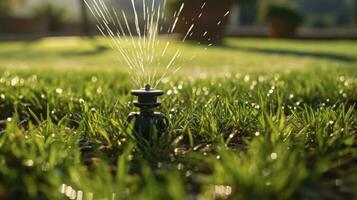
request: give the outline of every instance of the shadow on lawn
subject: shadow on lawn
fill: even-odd
[[[257,47],[237,46],[224,45],[220,46],[216,46],[216,48],[229,49],[233,50],[249,52],[256,53],[260,53],[276,55],[298,56],[301,57],[313,57],[323,59],[330,59],[347,62],[353,62],[357,59],[356,58],[351,56],[333,53],[320,52],[302,51],[285,49],[273,48],[263,48]]]
[[[110,48],[106,46],[102,45],[96,45],[94,49],[90,50],[78,51],[68,51],[60,53],[61,56],[91,56],[104,53],[105,52],[109,50],[110,50]]]
[[[48,56],[60,56],[71,57],[92,56],[102,54],[106,52],[111,49],[111,48],[101,44],[93,44],[93,48],[85,50],[75,50],[77,49],[70,50],[48,51],[47,52],[45,47],[43,50],[45,51],[37,51],[32,49],[31,45],[37,41],[33,40],[35,41],[28,41],[23,45],[21,49],[20,48],[15,50],[8,51],[4,51],[0,52],[0,58],[6,59],[9,58],[41,58]]]

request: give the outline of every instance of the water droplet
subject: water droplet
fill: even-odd
[[[207,2],[204,2],[201,7],[202,10],[205,6],[207,4],[205,3]]]
[[[34,161],[30,159],[28,160],[26,160],[24,164],[24,165],[28,167],[32,167],[34,165]]]
[[[65,185],[67,184],[61,184],[59,191],[60,189],[60,193],[64,194],[67,186]]]
[[[93,82],[97,82],[98,80],[99,79],[95,76],[92,76],[91,81]]]
[[[67,197],[71,197],[70,196],[72,192],[72,187],[71,186],[67,186],[65,190],[65,194]]]
[[[235,135],[236,134],[232,133],[229,135],[229,139],[232,139]]]
[[[56,91],[56,93],[61,94],[62,94],[63,90],[61,88],[57,88]]]
[[[130,154],[130,156],[129,154],[127,158],[128,160],[129,161],[133,160],[133,158],[134,158],[132,154]]]
[[[250,76],[249,75],[245,75],[244,78],[244,82],[248,82],[250,80]]]
[[[38,75],[34,74],[30,77],[30,80],[34,82],[37,81],[37,76]]]
[[[16,86],[18,83],[20,79],[17,75],[16,77],[15,77],[11,79],[11,84],[10,82],[11,86]]]
[[[259,83],[260,82],[264,82],[266,78],[265,77],[260,75],[258,78]]]
[[[79,190],[77,193],[77,200],[82,200],[83,198],[83,191]]]
[[[184,169],[184,165],[181,163],[180,162],[177,166],[178,171],[179,170],[183,170]]]
[[[273,152],[274,153],[271,153],[270,157],[272,160],[276,160],[278,156],[277,153]]]
[[[232,192],[232,190],[231,186],[219,185],[215,185],[214,188],[214,193],[215,199],[219,199],[221,198],[225,199],[228,198],[229,194],[230,196]]]
[[[98,87],[96,91],[98,94],[102,93],[102,88],[100,87]]]
[[[187,172],[186,170],[185,176],[188,177],[192,175],[192,172],[188,170]]]

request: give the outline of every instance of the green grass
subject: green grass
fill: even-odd
[[[171,124],[168,133],[159,138],[152,147],[142,148],[124,127],[127,115],[134,109],[129,94],[133,86],[124,68],[117,62],[113,51],[103,48],[105,41],[99,39],[93,41],[76,39],[49,39],[37,41],[0,42],[0,63],[1,68],[0,88],[0,199],[67,199],[66,195],[61,193],[62,188],[83,192],[84,199],[297,199],[357,199],[357,113],[355,107],[357,100],[357,41],[312,41],[245,39],[229,39],[224,47],[214,47],[203,52],[200,46],[174,44],[184,48],[183,67],[181,71],[159,86],[168,93],[162,98],[163,104],[160,110],[170,118]],[[202,54],[192,62],[184,61],[193,54]]]

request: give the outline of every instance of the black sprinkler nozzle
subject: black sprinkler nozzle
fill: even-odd
[[[153,109],[160,106],[161,105],[161,101],[160,103],[157,98],[160,96],[161,96],[165,93],[161,90],[157,90],[153,89],[152,90],[150,85],[146,85],[145,88],[143,88],[139,90],[132,90],[131,93],[133,96],[137,96],[138,98],[137,100],[133,102],[136,107],[138,107],[143,110]]]
[[[133,103],[136,107],[140,108],[140,112],[133,112],[129,114],[127,121],[128,124],[131,124],[133,120],[135,120],[133,130],[137,136],[141,136],[150,142],[151,135],[150,135],[152,131],[156,131],[159,136],[166,132],[168,127],[169,122],[165,115],[159,112],[154,112],[154,109],[160,106],[161,102],[158,101],[158,97],[163,95],[165,93],[161,90],[152,89],[150,85],[146,85],[144,88],[137,90],[132,90],[130,93],[138,98]]]

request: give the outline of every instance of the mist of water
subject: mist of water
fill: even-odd
[[[97,27],[103,36],[110,38],[112,42],[111,44],[112,48],[116,49],[119,54],[119,59],[128,67],[130,75],[135,85],[141,87],[146,84],[156,87],[164,76],[170,73],[175,73],[179,68],[176,62],[182,54],[182,49],[171,50],[173,44],[169,41],[163,41],[158,38],[159,31],[165,28],[163,24],[169,20],[165,13],[166,5],[166,0],[161,2],[142,0],[141,10],[134,0],[127,0],[131,1],[132,13],[127,13],[123,10],[119,11],[113,7],[109,7],[103,0],[84,0],[87,6],[97,22]],[[168,27],[167,34],[173,33],[176,27],[181,13],[184,7],[183,3],[172,18],[173,23]],[[134,22],[132,27],[129,18],[132,14],[134,17]],[[159,76],[158,69],[164,70],[164,75]],[[187,34],[193,30],[191,28]],[[171,56],[168,54],[174,52]],[[167,60],[167,57],[172,58]]]
[[[173,34],[176,29],[185,5],[183,2],[172,16],[166,12],[166,0],[141,0],[139,6],[136,0],[127,0],[131,5],[131,10],[119,10],[112,6],[108,6],[103,0],[83,0],[86,4],[96,21],[98,29],[104,37],[110,38],[111,42],[110,44],[112,48],[117,50],[119,60],[126,65],[131,78],[136,86],[140,87],[149,84],[155,87],[161,82],[161,80],[170,74],[175,73],[181,68],[179,60],[184,52],[179,45],[173,45],[172,41],[157,38],[160,33]],[[191,23],[181,42],[185,42],[188,37],[193,35],[195,27],[195,17],[190,22],[186,21],[186,23]],[[199,11],[198,20],[202,16],[206,3],[204,2]],[[207,31],[203,34],[204,38],[208,33]],[[218,21],[217,25],[221,25],[221,21]],[[224,16],[225,17],[229,14],[229,10]],[[197,56],[193,55],[190,60]]]

